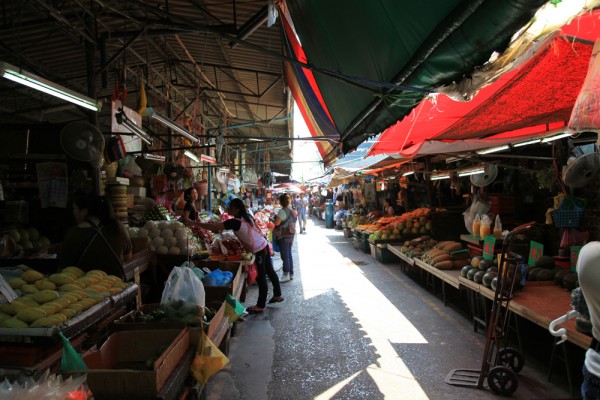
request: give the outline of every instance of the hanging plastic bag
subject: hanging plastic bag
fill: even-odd
[[[205,294],[204,287],[201,281],[191,268],[185,267],[177,267],[176,265],[170,273],[164,288],[163,291],[160,304],[165,305],[174,302],[182,301],[186,303],[195,304],[201,306],[205,306]]]
[[[239,302],[236,298],[229,294],[228,294],[225,300],[225,309],[224,314],[228,317],[230,324],[236,321],[244,314],[245,308],[243,304]]]
[[[481,216],[480,235],[480,237],[483,239],[491,234],[491,220],[488,216],[488,215],[485,214]]]
[[[201,331],[201,336],[199,345],[197,349],[195,357],[191,365],[191,372],[195,379],[202,385],[206,384],[207,380],[222,369],[229,363],[229,359],[215,346],[205,333]]]
[[[62,358],[61,363],[61,371],[69,371],[86,370],[88,369],[80,354],[75,350],[67,338],[59,330],[58,334],[63,344]]]
[[[500,219],[500,215],[498,214],[495,219],[494,228],[493,233],[495,238],[498,239],[502,237],[502,224]]]
[[[474,224],[477,214],[481,215],[487,213],[490,207],[489,203],[479,198],[476,194],[470,207],[463,213],[465,222],[465,226],[467,230],[474,236],[480,236],[475,232],[473,232]]]

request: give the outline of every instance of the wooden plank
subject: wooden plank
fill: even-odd
[[[458,290],[460,286],[459,283],[459,278],[461,275],[461,271],[459,270],[440,270],[441,272],[442,279],[447,283],[453,287],[457,288]]]
[[[472,290],[477,293],[479,293],[482,286],[482,285],[476,283],[464,277],[460,276],[458,277],[459,283],[459,287],[463,287]]]

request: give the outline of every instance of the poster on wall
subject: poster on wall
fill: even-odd
[[[66,208],[67,204],[68,190],[68,172],[66,163],[58,162],[48,162],[44,163],[37,163],[36,168],[40,200],[42,208],[55,207]]]

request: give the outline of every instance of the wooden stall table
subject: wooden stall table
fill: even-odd
[[[388,250],[400,258],[400,263],[401,269],[405,272],[413,271],[412,270],[414,266],[414,258],[408,256],[401,251],[402,246],[398,244],[399,245],[388,244],[387,247]]]
[[[460,287],[459,280],[460,274],[460,270],[442,270],[435,267],[419,259],[414,258],[414,265],[418,266],[424,271],[431,277],[438,278],[441,282],[441,295],[445,305],[447,305],[448,299],[446,291],[446,286],[449,285],[457,289]],[[435,294],[435,284],[436,283],[432,282],[433,288]]]

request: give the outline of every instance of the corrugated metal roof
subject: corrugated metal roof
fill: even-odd
[[[173,117],[193,117],[197,123],[196,134],[213,134],[216,127],[237,126],[222,131],[229,136],[288,137],[291,129],[291,102],[283,79],[281,30],[278,22],[270,28],[263,22],[243,43],[231,48],[230,43],[244,25],[266,7],[267,1],[175,0],[156,2],[141,0],[98,0],[84,3],[78,0],[53,1],[39,0],[26,1],[4,0],[0,9],[0,59],[82,93],[88,93],[86,49],[92,49],[97,97],[107,102],[98,116],[99,127],[104,133],[110,130],[110,100],[120,75],[126,70],[127,97],[124,104],[136,109],[140,79],[144,78],[149,106]],[[75,107],[64,107],[64,102],[5,80],[0,80],[0,123],[23,123],[42,122],[63,123],[87,117]],[[291,149],[282,149],[271,151],[271,159],[289,159]],[[276,164],[272,169],[287,174],[290,170],[290,164]],[[60,106],[60,111],[53,112],[52,106]]]

